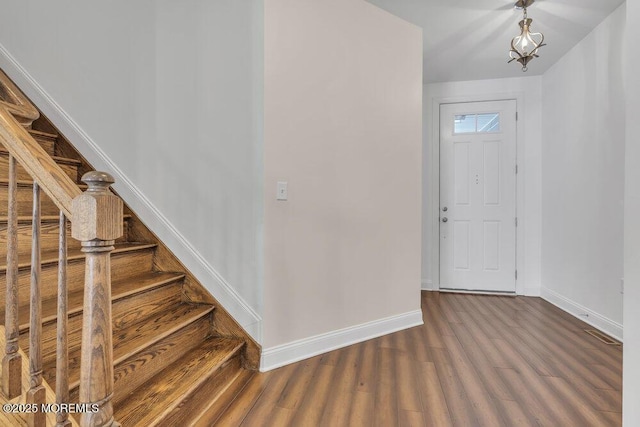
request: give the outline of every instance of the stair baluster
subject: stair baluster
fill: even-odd
[[[84,303],[81,354],[80,404],[96,404],[99,409],[95,412],[83,412],[80,423],[83,426],[120,426],[114,420],[112,403],[114,378],[113,367],[110,254],[114,247],[114,240],[123,235],[123,204],[121,199],[111,193],[108,188],[115,181],[110,175],[102,172],[88,172],[81,178],[88,186],[87,191],[74,199],[72,205],[72,237],[80,241],[82,246],[82,251],[86,253]]]
[[[29,358],[30,384],[26,399],[27,404],[36,405],[39,409],[45,401],[46,390],[42,383],[42,353],[41,349],[42,331],[42,308],[40,279],[41,271],[40,198],[40,186],[34,181],[33,188],[32,242],[31,255],[30,300]],[[45,427],[45,413],[41,410],[28,412],[27,417],[28,427]]]
[[[5,311],[5,352],[2,362],[2,388],[4,395],[11,399],[21,394],[22,390],[22,358],[18,350],[19,346],[18,342],[19,334],[18,307],[19,302],[18,285],[18,247],[17,238],[18,220],[16,199],[17,195],[17,163],[14,155],[9,155],[8,215],[7,234],[6,304]]]
[[[68,350],[68,314],[67,263],[67,247],[66,232],[67,230],[66,217],[61,210],[59,222],[59,247],[58,280],[57,323],[56,371],[56,404],[69,403]],[[56,414],[56,427],[63,427],[71,425],[66,412],[61,411]]]

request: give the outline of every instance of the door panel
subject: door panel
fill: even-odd
[[[484,176],[484,206],[491,206],[500,206],[500,192],[501,188],[500,173],[500,156],[501,146],[500,141],[484,141],[484,162],[483,166]]]
[[[456,220],[454,223],[454,270],[469,270],[470,266],[469,258],[471,245],[470,232],[470,225],[469,221],[464,221]]]
[[[447,289],[483,291],[515,292],[516,228],[516,177],[515,173],[516,143],[515,100],[440,105],[440,289]]]
[[[469,170],[470,166],[469,161],[469,143],[458,143],[454,145],[455,182],[454,186],[455,190],[455,205],[469,205],[470,201],[470,193]]]
[[[484,221],[483,240],[484,245],[483,252],[484,258],[483,263],[484,271],[498,271],[500,268],[500,233],[501,223],[498,221]]]

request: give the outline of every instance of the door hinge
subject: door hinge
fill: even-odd
[[[518,166],[516,163],[515,168],[515,173],[518,174]]]
[[[518,224],[518,219],[516,216],[515,221],[515,225],[517,228]]]
[[[518,113],[516,110],[515,117],[516,121],[518,121]]]
[[[518,273],[516,269],[515,274],[515,278],[517,281],[518,275]]]

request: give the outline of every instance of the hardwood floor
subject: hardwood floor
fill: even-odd
[[[605,345],[583,331],[587,325],[539,298],[487,296],[422,292],[422,307],[425,325],[396,333],[338,350],[262,374],[256,374],[218,422],[221,426],[492,426],[621,426],[622,347]]]

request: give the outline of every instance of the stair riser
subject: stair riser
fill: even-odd
[[[18,215],[21,216],[32,216],[33,192],[31,185],[18,185],[18,189],[16,198]],[[47,195],[41,192],[41,206],[40,215],[59,215],[60,211]],[[8,193],[6,183],[0,183],[0,216],[7,216],[8,208]]]
[[[74,182],[78,182],[78,175],[77,166],[60,162],[59,161],[58,165]],[[8,155],[5,153],[0,153],[0,177],[8,177],[9,168]],[[20,164],[18,164],[17,173],[17,179],[20,180],[32,181],[32,178]]]
[[[248,370],[246,368],[239,372],[238,375],[224,392],[224,394],[217,396],[214,402],[207,408],[203,408],[200,414],[194,414],[185,425],[189,425],[189,427],[210,427],[218,424],[220,419],[233,403],[235,400],[243,391],[256,372]]]
[[[41,236],[40,243],[42,253],[51,250],[57,250],[59,243],[59,227],[57,222],[47,222],[41,224]],[[30,259],[31,254],[32,232],[32,224],[28,222],[18,224],[18,258],[21,260]],[[7,253],[7,226],[5,221],[0,224],[0,260],[5,260]],[[67,225],[67,248],[80,248],[80,242],[71,237],[71,228],[69,222]],[[116,240],[117,243],[126,242],[128,238],[128,221],[124,220],[123,225],[124,233],[122,237]]]
[[[192,425],[191,421],[199,419],[204,407],[207,408],[211,403],[212,399],[225,391],[229,385],[240,373],[242,369],[240,357],[233,357],[223,365],[200,386],[182,400],[181,404],[163,419],[156,422],[152,425],[159,427],[173,427],[181,425]],[[213,405],[211,413],[207,413],[207,417],[214,420],[218,418],[227,406],[219,404],[219,409],[220,413],[214,413],[216,405]]]
[[[182,281],[179,281],[148,291],[115,301],[113,305],[113,326],[115,330],[135,324],[149,316],[162,311],[167,307],[181,302],[182,298]]]
[[[125,319],[136,320],[132,310],[139,316],[147,316],[160,311],[169,305],[179,302],[181,297],[181,286],[180,281],[172,284],[127,298],[115,301],[112,306],[113,329],[116,330],[116,325],[124,323]],[[44,361],[54,360],[56,356],[57,323],[54,321],[44,322],[42,329],[42,353]],[[68,347],[70,352],[80,348],[81,342],[82,312],[77,312],[68,317]],[[21,347],[28,352],[28,329],[21,331]]]
[[[116,405],[128,396],[132,391],[157,374],[165,367],[178,360],[201,343],[211,332],[211,315],[202,318],[119,364],[114,369],[115,389],[114,396],[114,401]],[[77,398],[78,389],[72,390],[72,397]]]
[[[220,418],[244,389],[255,373],[246,369],[246,366],[226,389],[223,395],[217,397],[208,408],[203,408],[201,413],[193,416],[185,425],[192,427],[209,427],[216,425]]]
[[[134,276],[151,269],[153,264],[153,247],[147,249],[120,253],[111,255],[111,264],[112,280],[123,279]],[[58,267],[57,263],[42,265],[41,278],[41,291],[42,299],[47,299],[56,298],[57,294],[57,271]],[[68,261],[67,269],[67,281],[69,292],[84,288],[84,272],[85,258]],[[30,268],[21,268],[18,275],[19,295],[20,301],[29,301],[30,287]],[[3,271],[0,275],[0,301],[5,301],[6,287],[6,276]],[[28,260],[24,259],[18,261],[22,262]]]
[[[41,348],[43,361],[55,359],[56,355],[56,344],[57,340],[56,331],[56,323],[50,324],[43,326],[42,331]],[[78,316],[71,316],[68,320],[68,345],[70,350],[80,346],[82,322],[82,315]],[[21,348],[29,355],[29,331],[27,330],[21,332],[19,340]]]
[[[32,223],[18,223],[18,258],[21,262],[30,258],[31,254],[32,232]],[[59,240],[58,233],[59,228],[57,223],[47,222],[49,223],[41,223],[41,237],[40,242],[42,251],[57,249]],[[5,260],[7,253],[7,224],[4,222],[0,224],[0,260]],[[70,228],[68,225],[67,240],[67,248],[79,248],[81,243],[70,237]]]
[[[39,144],[49,155],[54,156],[55,154],[55,140],[50,138],[38,135],[31,135]]]

